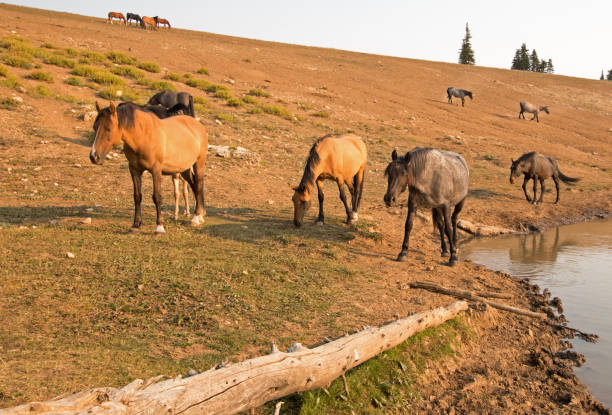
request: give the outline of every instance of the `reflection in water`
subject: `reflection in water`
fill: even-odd
[[[553,229],[544,233],[474,240],[461,247],[465,256],[475,262],[496,270],[503,270],[517,277],[527,277],[542,287],[549,288],[553,296],[559,296],[563,301],[565,314],[571,325],[584,331],[596,333],[601,337],[597,344],[586,343],[578,339],[573,340],[576,350],[587,357],[587,363],[576,370],[577,375],[588,385],[594,396],[608,406],[612,406],[612,383],[609,376],[612,370],[612,300],[612,221],[608,220],[572,225]]]

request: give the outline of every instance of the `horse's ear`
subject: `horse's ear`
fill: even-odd
[[[511,158],[511,163],[514,164],[515,162],[513,158]]]
[[[395,161],[396,160],[398,156],[397,151],[398,150],[394,149],[391,156],[393,161]]]
[[[95,104],[97,112],[101,112],[102,110],[102,108],[98,101],[96,100]]]
[[[116,112],[116,105],[111,101],[109,106],[111,114],[115,114]]]
[[[410,161],[410,152],[407,152],[404,157],[404,160],[406,164]]]
[[[297,191],[298,187],[297,185],[293,185],[289,184],[289,186],[293,191]]]

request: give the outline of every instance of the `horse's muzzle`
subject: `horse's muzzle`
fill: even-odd
[[[100,157],[97,153],[98,152],[91,151],[89,157],[91,162],[98,165],[102,164],[104,159]]]
[[[387,207],[391,207],[394,202],[395,204],[396,198],[387,194],[384,197],[384,201]]]

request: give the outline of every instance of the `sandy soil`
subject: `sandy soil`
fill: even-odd
[[[234,108],[193,88],[174,83],[182,89],[206,98],[210,105],[199,114],[210,132],[212,144],[243,146],[259,154],[259,164],[210,157],[207,173],[207,203],[219,208],[249,207],[273,212],[283,222],[291,218],[291,192],[287,185],[298,182],[311,141],[326,133],[353,131],[367,141],[370,158],[360,217],[382,236],[382,243],[361,236],[347,243],[346,252],[371,277],[354,303],[366,309],[373,325],[393,316],[448,303],[451,298],[405,287],[410,280],[427,280],[458,288],[497,290],[513,294],[512,304],[525,308],[549,310],[548,300],[527,284],[500,273],[493,273],[466,261],[453,268],[445,267],[425,213],[416,222],[407,263],[392,262],[402,242],[405,207],[385,208],[382,199],[387,183],[382,173],[395,147],[402,153],[418,145],[460,152],[471,168],[471,193],[461,216],[471,222],[522,230],[572,222],[609,214],[612,204],[612,83],[550,75],[404,59],[249,40],[176,29],[152,32],[106,24],[100,19],[0,5],[4,22],[0,36],[17,34],[37,45],[45,43],[100,52],[118,51],[161,64],[163,73],[147,76],[159,80],[165,71],[184,73],[207,67],[210,81],[227,85],[237,97],[257,87],[271,94],[262,101],[288,109],[296,117],[289,120],[266,114],[249,114],[246,108]],[[571,372],[573,355],[565,353],[569,344],[547,325],[500,311],[475,307],[469,317],[478,338],[460,349],[460,358],[432,366],[420,382],[425,398],[417,410],[435,413],[577,413],[605,411]],[[78,119],[87,110],[78,105],[21,93],[0,86],[1,96],[21,95],[25,104],[17,111],[0,110],[0,167],[3,175],[16,159],[43,166],[48,171],[41,180],[48,185],[61,179],[74,184],[94,202],[104,199],[105,189],[113,189],[118,207],[131,212],[131,183],[125,170],[100,182],[89,179],[88,143],[82,132],[91,130],[91,122]],[[554,193],[546,192],[544,204],[533,207],[524,200],[519,184],[508,184],[510,159],[534,150],[557,158],[563,174],[582,179],[576,186],[561,185],[561,203],[553,206]],[[67,69],[45,65],[57,81],[48,87],[58,94],[70,94],[91,103],[95,91],[69,86],[60,81],[69,76]],[[2,191],[1,206],[46,205],[71,205],[78,203],[60,196],[39,200],[23,197],[17,192]],[[541,114],[539,123],[517,119],[521,99],[550,106],[551,115]],[[473,91],[475,99],[464,106],[446,103],[446,88],[451,85]],[[343,220],[343,209],[331,185],[326,195],[326,217]],[[324,334],[320,327],[307,332],[313,341]],[[11,72],[21,77],[31,71],[11,68]],[[77,163],[83,167],[75,173],[64,169]],[[124,159],[110,161],[117,173]],[[233,121],[220,120],[220,114],[233,114]],[[20,78],[27,88],[37,83]],[[152,207],[147,196],[144,210]],[[165,197],[171,200],[169,183]],[[312,115],[324,111],[329,117]]]

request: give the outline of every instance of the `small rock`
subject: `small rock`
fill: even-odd
[[[73,253],[69,252],[66,253],[67,258],[73,259],[74,257],[75,259],[75,255]]]
[[[88,217],[81,220],[82,225],[83,224],[91,224],[92,222],[92,218],[90,217]]]
[[[142,291],[144,287],[144,286],[143,284],[139,284],[137,287],[139,291]]]
[[[117,97],[121,97],[122,95],[122,90],[117,90],[115,94]]]
[[[107,154],[105,158],[108,160],[111,160],[113,158],[111,154]]]
[[[215,119],[215,123],[221,126],[224,124],[218,119]]]
[[[12,98],[14,99],[14,100],[20,103],[23,103],[23,98],[19,96],[16,96]]]
[[[34,171],[39,171],[43,168],[39,167],[36,167],[35,166]]]
[[[75,162],[74,167],[79,168],[83,167],[80,165],[82,164],[77,163],[76,164]]]
[[[241,272],[245,275],[248,275],[248,273],[249,275],[248,270],[243,270],[243,272]]]
[[[18,91],[21,93],[25,93],[28,91],[22,86],[18,86],[17,88],[17,92]]]
[[[53,219],[48,222],[52,225],[53,225],[58,223],[59,222],[55,219]]]
[[[96,118],[97,114],[98,114],[97,111],[89,111],[82,114],[80,118],[84,121],[90,121]]]
[[[94,209],[90,207],[85,209],[87,212],[93,212],[94,210]]]
[[[426,271],[433,271],[434,269],[434,267],[432,266],[428,266],[424,269],[426,269]]]
[[[56,187],[60,185],[56,182],[54,182],[54,186],[56,186]]]
[[[274,201],[273,200],[269,200],[266,202],[270,205],[273,205],[274,203]]]

